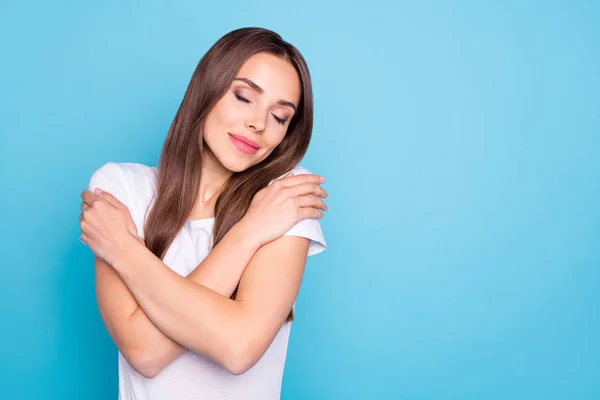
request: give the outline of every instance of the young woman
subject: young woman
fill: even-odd
[[[310,143],[313,120],[313,104],[311,82],[307,65],[298,50],[274,32],[257,28],[243,28],[228,33],[213,45],[198,64],[166,138],[157,168],[133,163],[107,163],[93,174],[87,191],[82,192],[81,239],[94,252],[97,299],[103,321],[118,348],[119,399],[279,399],[294,304],[300,286],[307,256],[323,251],[326,247],[319,221],[327,207],[322,199],[328,195],[321,186],[324,179],[298,166]]]

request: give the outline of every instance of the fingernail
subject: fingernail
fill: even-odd
[[[103,192],[100,188],[96,188],[94,192],[97,194],[103,193]]]

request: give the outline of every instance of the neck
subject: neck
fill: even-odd
[[[198,196],[190,217],[190,219],[201,219],[214,216],[214,208],[217,199],[225,182],[233,173],[228,170],[218,161],[210,150],[206,148],[206,151],[203,162],[201,177]]]

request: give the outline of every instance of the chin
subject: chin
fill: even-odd
[[[260,160],[252,158],[248,158],[234,154],[228,154],[227,157],[219,158],[219,160],[224,167],[231,172],[238,173],[243,171],[258,163]]]
[[[261,162],[269,156],[273,149],[265,152],[265,148],[261,148],[256,154],[245,154],[232,146],[223,146],[210,151],[212,153],[213,159],[222,165],[224,168],[233,173],[237,173],[242,172],[255,165]]]

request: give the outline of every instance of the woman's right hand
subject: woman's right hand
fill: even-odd
[[[255,238],[259,241],[261,246],[282,236],[301,220],[311,218],[320,218],[324,215],[320,210],[326,211],[328,208],[321,198],[327,198],[327,193],[320,185],[325,181],[319,175],[311,174],[292,175],[288,174],[256,193],[248,210],[240,222],[248,225],[252,231]]]

